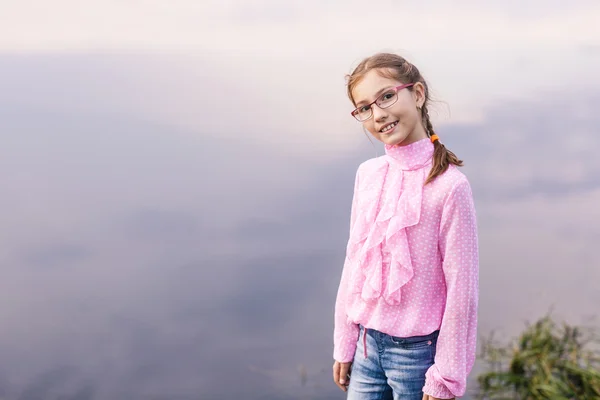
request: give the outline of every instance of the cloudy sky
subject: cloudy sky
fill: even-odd
[[[152,0],[21,2],[0,0],[0,235],[0,297],[0,397],[4,400],[203,399],[243,396],[249,399],[343,399],[330,380],[333,303],[345,247],[354,172],[359,163],[382,152],[380,145],[373,146],[349,115],[350,104],[345,96],[344,77],[364,57],[379,51],[397,51],[419,66],[434,91],[434,124],[443,142],[466,162],[463,170],[473,186],[480,228],[481,260],[480,333],[486,335],[493,331],[506,340],[549,310],[573,323],[597,325],[599,257],[594,249],[600,236],[600,160],[597,156],[600,97],[600,5],[595,1],[458,1],[380,2],[187,1],[161,2]]]

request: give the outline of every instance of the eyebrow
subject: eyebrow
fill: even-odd
[[[381,89],[377,92],[376,92],[374,97],[377,99],[381,93],[387,90],[394,88],[394,86],[388,86],[390,87],[385,87]],[[363,104],[363,103],[367,103],[367,100],[362,100],[356,103],[357,106]]]

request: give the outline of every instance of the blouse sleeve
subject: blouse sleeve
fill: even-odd
[[[334,359],[340,362],[352,362],[356,348],[359,331],[358,325],[348,320],[346,309],[346,302],[349,276],[350,272],[348,266],[349,262],[347,254],[346,255],[340,281],[337,293],[334,316]],[[350,228],[350,232],[353,229],[357,214],[357,203],[358,191],[359,173],[357,170],[355,181],[354,191],[351,209]]]
[[[439,243],[442,259],[442,264],[447,290],[446,304],[437,343],[435,361],[426,374],[426,382],[422,392],[441,399],[446,399],[463,396],[466,390],[466,382],[475,360],[479,273],[479,260],[476,215],[471,188],[466,178],[454,186],[444,205],[441,221]]]

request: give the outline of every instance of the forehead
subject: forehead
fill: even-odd
[[[373,69],[366,73],[364,77],[356,84],[352,91],[352,93],[355,103],[371,101],[370,99],[374,99],[375,94],[381,89],[401,85],[402,82],[382,76],[377,70]]]

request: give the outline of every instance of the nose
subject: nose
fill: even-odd
[[[374,104],[372,106],[373,119],[377,122],[380,122],[385,121],[388,115],[386,111],[378,106]]]

